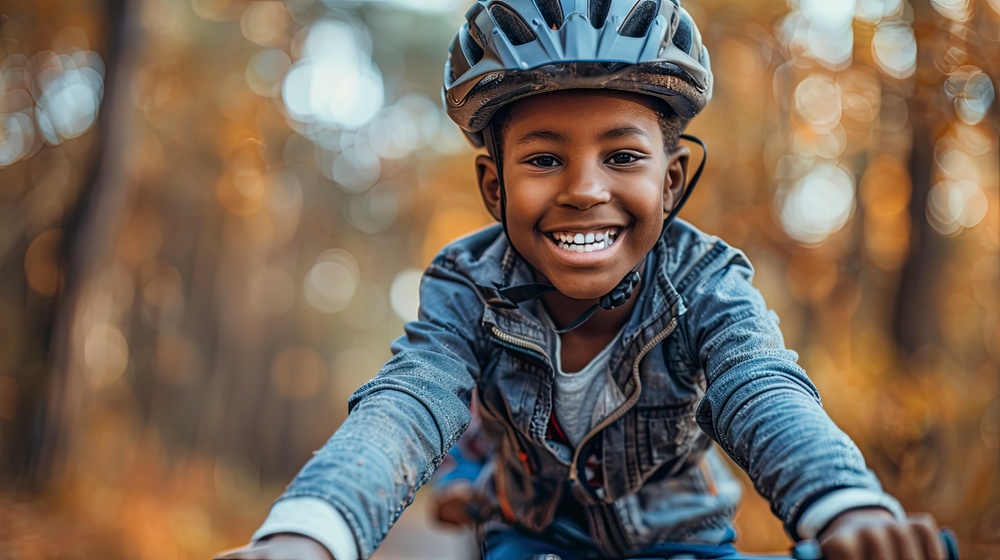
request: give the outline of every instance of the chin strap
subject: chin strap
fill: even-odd
[[[560,334],[574,330],[591,318],[600,309],[611,310],[624,304],[632,295],[641,278],[637,268],[642,264],[641,260],[611,291],[600,298],[598,303],[593,305],[568,325],[555,331]],[[530,283],[507,287],[496,285],[492,287],[479,286],[488,294],[487,303],[493,306],[503,308],[516,308],[519,304],[536,299],[557,289],[554,285],[543,283]],[[494,158],[499,185],[501,224],[504,233],[512,250],[517,251],[510,239],[506,221],[506,201],[505,188],[502,173],[502,156],[497,149],[492,121],[484,130],[484,139],[489,155]],[[690,196],[701,176],[707,160],[707,147],[703,141],[693,135],[681,134],[680,138],[696,143],[702,148],[704,155],[696,171],[679,200],[663,222],[660,234],[668,228]]]
[[[638,271],[634,270],[624,277],[614,289],[600,298],[598,303],[593,305],[568,325],[554,331],[561,334],[574,330],[588,320],[600,309],[611,310],[624,304],[631,296],[641,278]],[[492,295],[486,302],[492,305],[503,308],[515,308],[521,303],[533,300],[553,291],[557,291],[556,287],[550,284],[542,283],[530,283],[503,288],[498,285],[493,288],[485,288]]]

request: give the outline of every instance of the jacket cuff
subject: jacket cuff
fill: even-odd
[[[814,502],[804,511],[795,527],[798,537],[802,539],[816,538],[830,523],[834,518],[847,511],[857,509],[873,507],[885,509],[891,513],[899,521],[905,520],[906,514],[899,502],[894,498],[884,492],[861,488],[843,488],[827,493]]]
[[[280,533],[294,533],[314,539],[327,548],[336,560],[359,560],[356,540],[343,516],[330,504],[320,499],[311,497],[298,497],[280,500],[274,505],[264,522],[251,538],[255,542],[268,536]]]

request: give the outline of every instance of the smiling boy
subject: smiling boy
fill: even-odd
[[[432,261],[421,284],[421,315],[393,345],[394,357],[350,399],[350,417],[291,483],[249,545],[218,558],[367,558],[469,424],[469,403],[475,393],[483,434],[495,446],[475,484],[493,515],[477,521],[484,559],[556,554],[564,558],[732,557],[738,489],[711,440],[745,470],[794,538],[820,537],[827,558],[943,558],[933,518],[906,519],[897,501],[883,492],[855,446],[824,414],[815,389],[784,344],[775,318],[751,284],[752,268],[743,253],[681,221],[672,222],[695,182],[686,185],[689,151],[677,142],[684,124],[708,103],[712,80],[708,56],[690,16],[671,0],[479,0],[453,42],[446,71],[445,98],[449,113],[475,144],[488,148],[476,161],[479,186],[486,207],[500,223],[449,245]]]
[[[544,295],[545,310],[560,328],[570,324],[593,306],[594,301],[609,292],[641,262],[660,238],[665,212],[674,207],[683,190],[688,148],[665,149],[661,116],[650,97],[616,91],[568,90],[529,97],[511,106],[503,121],[503,152],[506,186],[506,227],[511,244],[532,267],[535,281],[553,285],[557,289]],[[560,335],[563,365],[567,371],[578,371],[615,337],[630,314],[636,300],[630,298],[621,306],[602,312],[599,320],[591,321]],[[496,220],[501,221],[504,213],[495,159],[483,154],[476,159],[483,202]],[[676,145],[676,132],[669,144]]]

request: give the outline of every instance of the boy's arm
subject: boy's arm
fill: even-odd
[[[471,419],[467,429],[453,446],[449,450],[440,468],[435,474],[431,482],[433,488],[437,489],[448,485],[456,481],[475,482],[494,451],[494,444],[482,430],[478,410],[477,400],[474,396],[470,408]]]
[[[441,267],[432,264],[421,283],[421,308],[419,320],[405,325],[406,334],[392,344],[393,358],[380,370],[379,375],[359,388],[349,400],[349,416],[329,441],[306,464],[273,507],[272,514],[281,520],[272,531],[308,535],[336,553],[329,542],[342,532],[335,521],[319,523],[319,535],[315,517],[288,512],[315,501],[345,524],[356,547],[353,557],[368,558],[418,490],[430,478],[448,450],[465,429],[469,421],[468,401],[478,373],[479,328],[476,319],[482,312],[482,303],[467,280]],[[271,516],[254,538],[268,537]]]
[[[683,318],[689,351],[704,370],[708,388],[697,413],[699,424],[750,476],[758,492],[770,501],[773,511],[785,524],[786,530],[796,539],[815,537],[842,513],[863,508],[881,508],[900,520],[905,515],[896,500],[883,492],[877,478],[867,468],[858,447],[831,421],[821,406],[817,391],[797,362],[797,354],[785,348],[776,315],[767,309],[759,292],[751,284],[752,268],[742,254],[723,245],[715,250],[730,256],[694,277],[681,280],[679,287],[688,309]]]
[[[475,483],[484,469],[485,462],[494,454],[494,444],[481,429],[475,398],[471,407],[472,419],[467,430],[449,451],[441,466],[432,479],[430,484],[433,489],[433,498],[432,511],[439,522],[449,525],[460,526],[471,526],[476,522],[474,509],[487,507],[486,499],[476,488]]]

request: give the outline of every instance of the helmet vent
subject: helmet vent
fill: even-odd
[[[463,53],[471,65],[477,64],[482,58],[484,54],[483,48],[477,43],[469,32],[463,29],[459,34]]]
[[[690,54],[692,43],[692,31],[690,21],[686,18],[681,18],[673,37],[672,41],[683,53]]]
[[[610,9],[611,0],[590,0],[589,5],[589,18],[591,23],[595,29],[603,28]]]
[[[513,10],[509,6],[499,3],[489,6],[489,11],[498,27],[507,37],[513,46],[517,46],[532,42],[537,38],[525,21]]]
[[[634,6],[626,17],[619,30],[619,34],[626,37],[639,38],[646,36],[652,23],[659,11],[659,2],[652,0],[643,0]]]
[[[564,19],[561,4],[559,0],[534,0],[539,11],[542,15],[548,27],[553,30],[557,30],[562,26]]]

